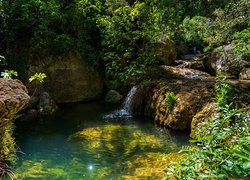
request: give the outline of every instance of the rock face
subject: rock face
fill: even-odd
[[[37,72],[44,72],[47,76],[43,85],[45,91],[50,93],[53,99],[57,102],[71,102],[86,101],[98,98],[102,94],[103,83],[101,78],[97,71],[96,71],[81,57],[77,54],[72,53],[62,57],[60,56],[47,56],[44,58],[41,57],[34,60],[30,60],[29,75],[33,75]],[[27,85],[31,92],[36,88],[28,85]]]
[[[243,68],[249,67],[250,65],[249,61],[244,60],[242,56],[238,55],[235,55],[233,52],[234,44],[230,44],[228,45],[219,47],[215,49],[208,60],[205,64],[207,68],[208,69],[214,74],[219,71],[221,71],[225,73],[229,76],[233,76],[238,77],[240,72]]]
[[[28,102],[30,97],[28,96],[26,87],[18,80],[8,80],[0,78],[0,161],[4,161],[10,158],[11,154],[14,150],[14,141],[12,137],[11,124],[12,126],[12,118],[14,118],[15,114],[25,106]]]

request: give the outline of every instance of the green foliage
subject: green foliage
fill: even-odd
[[[36,80],[40,83],[43,83],[45,78],[47,77],[45,73],[36,73],[29,78],[29,82],[31,82],[35,80]]]
[[[217,98],[217,113],[215,118],[210,120],[206,123],[204,128],[199,129],[198,135],[196,137],[192,142],[196,142],[196,147],[185,147],[181,152],[186,154],[186,158],[182,160],[180,164],[174,164],[167,169],[167,173],[170,177],[174,177],[178,179],[228,179],[237,176],[242,177],[250,174],[250,151],[249,147],[250,143],[250,118],[249,114],[233,107],[232,105],[224,104],[229,100],[228,96],[229,88],[225,78],[219,77],[216,87],[217,97],[226,96],[224,100]]]
[[[206,26],[208,25],[209,21],[209,19],[201,16],[196,16],[191,19],[189,18],[191,17],[186,17],[183,21],[182,27],[183,31],[183,36],[184,42],[185,40],[187,44],[191,44],[195,46],[201,46],[204,44],[203,39],[204,34],[208,33],[207,32]]]
[[[221,73],[217,73],[215,88],[216,94],[216,102],[217,108],[223,107],[221,108],[223,108],[232,102],[232,98],[233,96],[231,86],[230,86],[226,76]]]
[[[156,58],[154,53],[149,52],[151,51],[155,43],[166,42],[173,36],[172,28],[175,28],[174,20],[169,19],[173,17],[175,12],[171,9],[164,11],[152,2],[142,2],[136,1],[131,5],[119,6],[117,5],[106,9],[112,9],[116,8],[111,14],[104,15],[100,15],[97,21],[97,24],[101,31],[102,45],[102,50],[101,55],[104,61],[106,72],[106,78],[111,81],[115,80],[125,85],[133,85],[134,83],[139,81],[146,72],[146,68],[159,63],[159,59]]]
[[[3,60],[6,58],[4,56],[0,55],[0,63],[2,59]]]
[[[18,73],[16,71],[12,70],[6,70],[3,72],[1,72],[1,76],[5,79],[12,79],[13,74],[14,76],[18,76]]]
[[[177,99],[176,95],[172,92],[166,92],[165,96],[165,100],[168,110],[172,110],[177,101]]]
[[[245,28],[249,27],[250,7],[250,3],[245,0],[240,0],[233,3],[228,3],[223,9],[221,8],[215,9],[213,13],[213,18],[207,17],[196,16],[191,19],[189,17],[185,18],[181,27],[183,28],[183,38],[186,42],[191,43],[197,46],[203,45],[207,45],[207,48],[204,50],[210,50],[214,48],[231,42],[238,33],[234,34],[235,32],[244,30]],[[241,41],[238,47],[242,47],[249,48],[246,46],[247,40],[247,31],[243,31],[241,35]],[[245,51],[245,49],[242,50]]]
[[[233,38],[234,36],[235,49],[234,47],[233,51],[235,54],[240,54],[242,55],[244,59],[249,60],[250,60],[250,28],[246,28],[248,29],[245,29],[240,32],[238,32],[234,33]]]

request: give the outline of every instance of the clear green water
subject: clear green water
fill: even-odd
[[[157,175],[155,176],[151,173],[144,173],[156,170],[164,157],[164,155],[171,152],[175,152],[183,145],[188,145],[188,135],[186,134],[161,129],[154,126],[151,119],[139,117],[131,117],[121,111],[117,111],[118,107],[111,107],[99,102],[84,104],[72,104],[64,105],[55,115],[48,117],[43,117],[30,121],[25,121],[21,120],[17,122],[15,131],[17,143],[21,152],[18,153],[18,160],[15,169],[18,179],[67,179],[72,180],[85,179],[89,180],[94,179],[143,179],[147,178],[152,179],[157,179]]]

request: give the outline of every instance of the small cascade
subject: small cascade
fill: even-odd
[[[123,104],[123,108],[126,112],[130,113],[132,112],[131,108],[133,103],[134,97],[137,91],[137,87],[135,86],[133,87],[132,88],[128,94]]]
[[[120,109],[114,111],[108,114],[103,115],[103,119],[111,119],[128,118],[132,118],[132,114],[131,116],[132,111],[131,108],[133,104],[133,100],[135,95],[137,91],[137,87],[135,85],[130,91],[127,96],[123,104],[123,107]]]

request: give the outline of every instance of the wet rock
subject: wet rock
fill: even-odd
[[[242,71],[241,72],[239,76],[239,79],[242,80],[250,80],[250,68],[247,68]]]
[[[180,68],[186,68],[193,69],[197,70],[204,71],[205,69],[204,65],[203,60],[177,60],[174,62],[178,65],[175,67]]]
[[[43,115],[50,114],[51,114],[55,112],[58,108],[57,104],[55,102],[49,93],[45,92],[44,92],[42,93],[41,93],[40,97],[40,101],[38,106],[38,110],[40,114],[45,114]]]
[[[182,68],[167,66],[161,66],[161,67],[165,72],[166,76],[170,79],[170,78],[177,79],[203,79],[212,78],[210,74],[201,71],[188,68]]]
[[[220,71],[225,73],[229,76],[232,76],[239,77],[239,73],[240,73],[242,69],[250,66],[250,62],[246,60],[239,54],[234,54],[233,52],[233,48],[236,46],[233,44],[227,44],[229,45],[222,46],[217,48],[213,51],[211,55],[208,59],[205,64],[206,68],[213,74],[217,74],[215,73]]]
[[[110,103],[114,103],[112,104],[117,103],[121,102],[121,101],[123,97],[120,93],[114,90],[110,90],[106,95],[105,98],[105,102]]]

